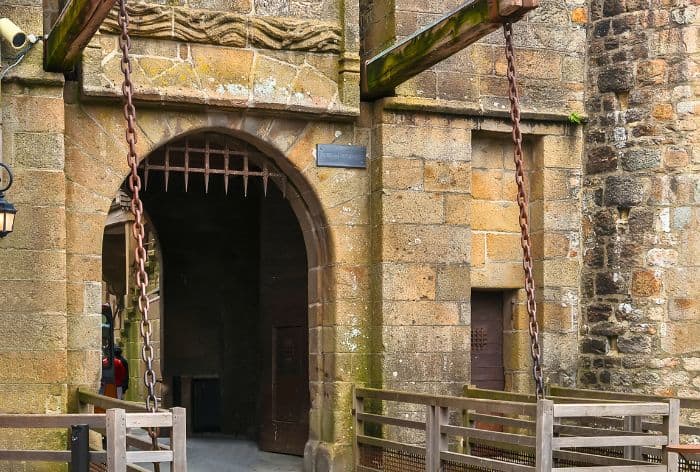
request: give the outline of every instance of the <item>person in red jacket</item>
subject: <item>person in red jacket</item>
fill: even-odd
[[[115,346],[114,350],[115,370],[115,383],[117,387],[118,393],[120,400],[124,394],[125,394],[129,387],[129,366],[127,361],[122,354],[122,348],[119,346]]]
[[[105,385],[101,388],[101,392],[104,392],[107,396],[111,396],[115,394],[117,399],[122,399],[124,393],[128,388],[128,379],[129,375],[128,370],[128,365],[121,355],[121,348],[117,346],[115,349],[115,355],[113,359],[114,379],[114,383]],[[109,361],[107,357],[104,357],[102,363],[105,368],[109,366]]]

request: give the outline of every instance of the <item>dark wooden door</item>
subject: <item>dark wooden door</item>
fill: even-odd
[[[471,306],[471,383],[479,388],[504,390],[503,341],[503,294],[499,292],[480,292],[476,291],[472,293]]]
[[[308,308],[307,300],[308,282],[306,252],[302,234],[295,216],[288,204],[277,192],[272,192],[262,204],[260,285],[261,331],[263,351],[261,414],[259,445],[262,450],[279,453],[302,455],[308,438],[310,399],[309,395]]]

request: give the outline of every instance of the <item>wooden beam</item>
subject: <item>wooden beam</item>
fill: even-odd
[[[68,0],[47,38],[44,51],[44,69],[53,72],[63,72],[72,70],[79,59],[83,50],[87,45],[115,4],[116,0]]]
[[[515,22],[529,11],[537,7],[539,0],[469,0],[460,8],[431,25],[373,57],[363,62],[361,82],[362,98],[366,100],[372,100],[391,95],[397,86],[416,75],[461,50],[502,26],[506,18]]]

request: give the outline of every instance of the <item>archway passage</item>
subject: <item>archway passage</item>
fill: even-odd
[[[309,431],[308,278],[307,255],[301,227],[285,195],[287,179],[267,157],[245,142],[221,134],[207,133],[181,139],[155,151],[141,164],[141,175],[148,184],[142,195],[144,206],[159,241],[161,314],[160,352],[164,403],[168,406],[185,406],[188,410],[188,427],[191,435],[222,434],[256,441],[263,451],[302,455]]]

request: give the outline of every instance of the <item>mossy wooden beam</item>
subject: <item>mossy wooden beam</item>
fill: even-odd
[[[395,87],[423,71],[461,50],[500,27],[506,19],[517,21],[529,11],[538,6],[538,0],[470,0],[457,10],[422,30],[367,60],[363,62],[362,79],[362,99],[371,100],[393,95]]]
[[[75,65],[84,49],[114,5],[116,0],[69,0],[64,7],[46,40],[44,54],[44,67],[46,71],[57,72],[70,71]]]

